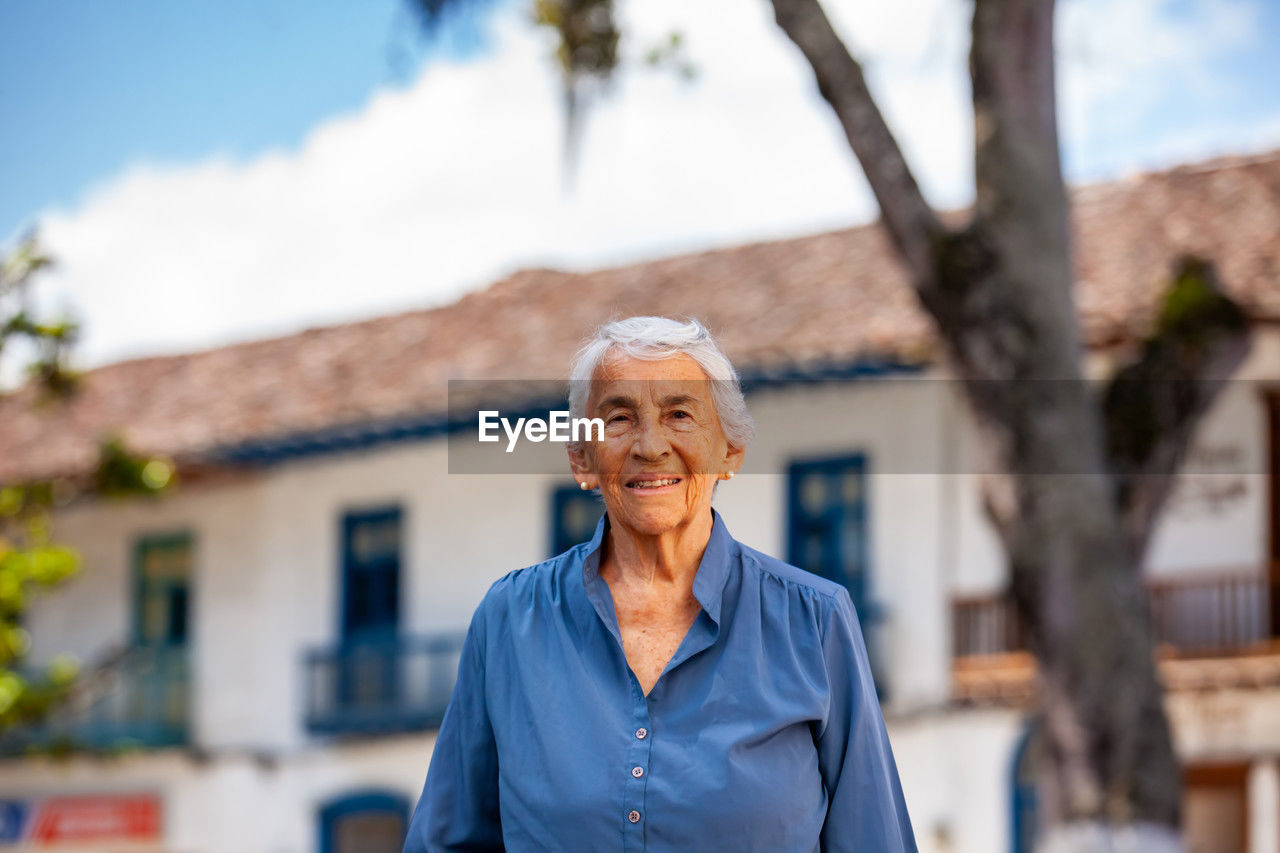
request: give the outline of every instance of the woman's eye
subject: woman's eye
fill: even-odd
[[[627,420],[628,416],[624,414],[618,414],[609,418],[609,423],[613,423]]]
[[[681,410],[676,410],[672,412],[672,417],[683,419],[685,418],[689,418],[690,416],[688,412]]]

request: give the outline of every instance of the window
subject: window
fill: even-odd
[[[349,512],[342,518],[342,580],[341,629],[344,642],[394,639],[399,623],[401,556],[401,512],[399,507],[389,507],[370,511]]]
[[[788,512],[789,516],[788,559],[792,564],[846,587],[857,612],[877,683],[877,692],[884,700],[884,688],[877,663],[876,628],[880,620],[880,612],[871,595],[866,492],[866,459],[862,454],[797,461],[790,465],[788,473]]]
[[[384,792],[363,792],[344,796],[323,807],[319,815],[320,853],[400,853],[404,845],[409,813],[408,799],[397,794]]]
[[[190,585],[194,549],[191,533],[184,531],[141,536],[134,547],[133,651],[110,669],[111,690],[114,697],[108,714],[113,715],[102,731],[119,734],[106,734],[108,744],[116,737],[138,743],[162,746],[186,741],[189,698],[188,653],[191,602]]]
[[[401,648],[398,635],[399,629],[401,556],[401,512],[398,506],[346,513],[342,518],[341,650],[337,658],[335,703],[337,707],[352,713],[394,709],[400,705],[403,681]]]
[[[557,555],[580,543],[590,540],[598,522],[604,513],[603,500],[593,492],[583,491],[576,485],[558,487],[552,492],[551,545],[551,556]]]
[[[187,642],[190,604],[189,584],[192,556],[192,540],[189,533],[150,535],[139,538],[135,551],[134,592],[134,643],[139,646],[182,647]]]

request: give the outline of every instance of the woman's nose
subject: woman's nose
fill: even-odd
[[[638,457],[648,460],[652,460],[662,457],[669,449],[669,443],[659,424],[654,419],[642,418],[638,421],[636,438],[633,447],[633,453]]]

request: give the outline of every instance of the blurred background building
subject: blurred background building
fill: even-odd
[[[26,391],[0,401],[0,482],[82,473],[94,464],[98,435],[119,426],[135,449],[175,459],[180,485],[158,500],[83,500],[57,512],[57,534],[84,554],[84,571],[29,611],[34,663],[71,652],[87,664],[71,702],[44,725],[10,732],[0,742],[0,849],[269,853],[398,852],[452,685],[461,635],[488,584],[512,569],[538,562],[587,537],[602,506],[576,489],[549,446],[545,474],[451,474],[447,436],[463,427],[448,417],[448,379],[562,378],[578,341],[603,320],[636,314],[693,315],[710,324],[743,374],[759,433],[743,476],[720,488],[716,504],[735,538],[848,586],[859,612],[921,850],[1029,852],[1036,832],[1034,670],[1006,595],[1003,554],[984,517],[978,488],[984,458],[945,359],[880,229],[870,226],[583,273],[528,269],[445,306],[180,355],[117,362],[89,372],[82,391],[62,408],[33,409]],[[1151,324],[1176,258],[1189,251],[1215,258],[1226,287],[1255,320],[1253,353],[1205,419],[1145,567],[1153,622],[1185,784],[1186,831],[1193,851],[1280,852],[1280,318],[1280,153],[1198,164],[1076,190],[1077,302],[1093,377],[1126,360]]]

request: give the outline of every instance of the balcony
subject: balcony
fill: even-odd
[[[430,729],[440,725],[453,689],[463,637],[459,634],[395,638],[344,644],[334,648],[311,650],[304,657],[305,702],[305,726],[314,734],[382,734]]]
[[[0,755],[11,756],[34,752],[67,751],[111,752],[123,750],[183,745],[188,742],[189,680],[188,653],[183,646],[132,646],[116,652],[78,676],[69,696],[42,723],[19,727],[0,735]]]
[[[1251,680],[1280,674],[1280,638],[1276,621],[1280,585],[1261,571],[1208,573],[1182,578],[1151,580],[1146,585],[1151,629],[1165,682],[1175,684],[1190,678],[1203,679],[1206,673],[1249,669]],[[1012,699],[1029,696],[1035,663],[1028,650],[1026,632],[1008,595],[956,597],[952,605],[953,645],[953,695],[957,700]],[[1183,663],[1200,661],[1194,668]]]

